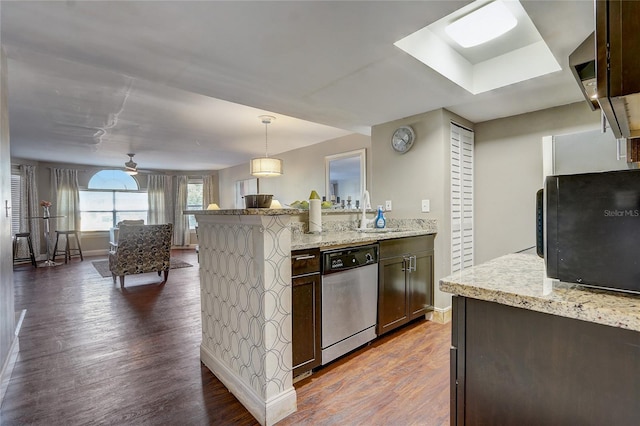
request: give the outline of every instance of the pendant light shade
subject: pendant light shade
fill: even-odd
[[[258,177],[271,177],[283,175],[283,163],[281,159],[273,158],[268,156],[268,150],[267,127],[275,118],[267,115],[258,117],[265,126],[265,156],[251,159],[250,170],[251,175]]]
[[[282,175],[283,169],[283,163],[281,159],[274,158],[268,157],[252,158],[250,167],[251,171],[251,175],[259,177],[270,177]]]

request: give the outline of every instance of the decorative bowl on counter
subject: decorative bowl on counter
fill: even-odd
[[[273,195],[269,194],[253,194],[244,196],[245,204],[245,208],[268,208],[271,206]]]

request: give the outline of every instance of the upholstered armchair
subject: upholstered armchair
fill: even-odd
[[[110,239],[109,241],[111,245],[117,244],[119,234],[119,230],[121,226],[140,225],[144,225],[144,220],[123,220],[117,223],[116,227],[110,228]]]
[[[109,255],[109,267],[115,284],[116,277],[120,277],[120,287],[124,288],[125,276],[135,274],[151,272],[157,272],[159,276],[164,271],[164,278],[163,282],[167,282],[170,266],[170,254],[173,224],[163,224],[159,225],[124,225],[119,227],[119,234],[116,244],[112,243]]]

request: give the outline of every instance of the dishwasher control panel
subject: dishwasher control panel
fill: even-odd
[[[349,248],[327,251],[323,253],[322,272],[325,275],[371,264],[378,263],[378,244]]]

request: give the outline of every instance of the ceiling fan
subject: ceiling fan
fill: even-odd
[[[133,161],[134,153],[130,153],[126,154],[129,156],[129,161],[125,162],[125,173],[129,174],[130,175],[136,175],[138,174],[137,163]]]

